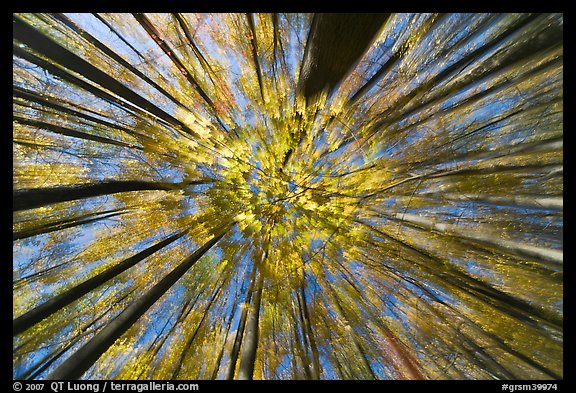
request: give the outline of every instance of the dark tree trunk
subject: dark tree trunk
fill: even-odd
[[[93,141],[105,144],[115,145],[116,146],[132,148],[142,150],[140,146],[130,144],[104,137],[76,130],[72,128],[60,126],[47,122],[29,119],[27,118],[14,115],[12,120],[20,124],[47,130],[56,134],[62,135],[70,137]]]
[[[171,379],[176,379],[181,370],[187,355],[203,323],[206,318],[211,307],[219,293],[225,281],[224,279],[214,291],[206,307],[205,308],[201,318],[190,337],[187,340],[183,350],[178,359],[176,367],[172,374]]]
[[[404,46],[400,46],[369,80],[350,98],[350,102],[355,102],[369,90],[375,86],[377,82],[381,80],[384,75],[385,75],[400,61],[409,47]],[[424,30],[418,40],[422,41],[427,34],[432,30],[434,26],[446,18],[446,14],[443,14],[438,17],[435,17],[431,23],[427,23],[423,26]]]
[[[111,305],[108,309],[95,319],[83,327],[77,335],[70,340],[67,344],[63,344],[48,355],[39,361],[26,372],[18,377],[17,379],[23,379],[34,380],[53,364],[58,359],[78,342],[88,330],[95,326],[97,322],[110,312],[115,305]],[[128,297],[134,292],[134,288],[123,295],[121,298],[117,299],[116,304],[121,302]]]
[[[341,305],[341,301],[340,298],[328,280],[325,280],[326,284],[326,287],[329,291],[331,296],[334,301],[333,303],[337,312],[341,317],[345,324],[345,327],[349,334],[351,338],[355,348],[357,352],[360,356],[362,363],[372,379],[378,379],[371,366],[365,351],[357,337],[356,333],[354,332],[349,319],[347,316],[345,311]]]
[[[230,362],[224,379],[231,380],[234,378],[235,371],[243,336],[246,325],[247,318],[250,302],[256,281],[257,267],[255,263],[252,271],[250,279],[250,284],[248,288],[241,315],[238,325],[234,342],[230,357]]]
[[[391,235],[360,221],[355,221],[361,223],[373,231],[398,244],[412,254],[424,259],[427,263],[418,263],[419,266],[454,290],[466,291],[492,307],[540,330],[548,331],[549,328],[562,330],[562,319],[558,316],[511,295],[497,288],[446,263],[445,260],[425,250],[421,249]],[[414,227],[419,228],[417,224],[390,216],[390,218]]]
[[[306,331],[308,337],[308,341],[312,355],[312,366],[311,370],[313,379],[320,379],[321,368],[320,367],[319,353],[311,323],[308,308],[306,302],[306,298],[304,288],[302,284],[299,289],[298,298],[302,313],[303,327]]]
[[[13,16],[13,37],[44,56],[81,75],[116,94],[126,100],[165,121],[189,133],[194,134],[192,130],[183,123],[155,105],[139,94],[128,88],[105,72],[82,58],[63,47],[52,39],[46,36],[23,21],[18,16]],[[14,53],[38,64],[50,71],[54,70],[59,74],[58,67],[50,67],[50,63],[47,63],[23,50],[17,45],[13,45]],[[81,87],[86,87],[91,92],[90,85],[83,82]],[[117,101],[114,97],[111,101]],[[41,61],[34,61],[37,59]]]
[[[83,29],[78,26],[64,15],[62,14],[54,14],[53,17],[64,24],[104,53],[150,85],[167,97],[175,104],[181,107],[184,107],[180,101],[154,81],[147,76],[132,64],[124,59],[114,51]]]
[[[226,331],[222,345],[222,347],[217,357],[215,362],[215,366],[211,375],[211,380],[216,380],[219,371],[221,366],[221,361],[225,352],[229,334],[230,334],[230,328],[232,324],[232,319],[237,307],[237,303],[233,303],[232,310],[227,324]]]
[[[325,89],[330,93],[339,84],[350,71],[369,47],[380,28],[388,19],[391,14],[379,14],[324,13],[315,14],[307,41],[298,84],[298,89],[307,99],[311,99]]]
[[[301,314],[298,309],[298,312],[292,300],[292,307],[293,329],[294,340],[293,340],[297,355],[302,364],[302,368],[304,372],[305,379],[309,380],[313,379],[313,375],[311,371],[310,365],[310,361],[309,356],[305,348],[307,342],[305,333],[302,325],[302,321],[300,318],[300,324],[298,324],[298,314],[302,315]],[[300,337],[302,338],[302,342],[300,341]],[[299,330],[297,325],[301,328]]]
[[[251,51],[259,85],[260,92],[263,104],[264,104],[265,100],[265,96],[263,82],[263,74],[260,65],[257,52],[256,33],[254,17],[254,14],[250,13],[246,15],[251,34],[250,40],[251,44]]]
[[[117,339],[124,333],[166,292],[213,246],[223,237],[226,231],[222,233],[214,237],[198,249],[194,253],[184,260],[146,293],[127,308],[89,341],[55,369],[46,379],[53,380],[79,379]]]
[[[187,231],[183,231],[172,236],[124,260],[118,264],[111,267],[101,273],[66,291],[45,302],[17,318],[13,322],[13,336],[17,335],[69,304],[113,278],[164,247],[185,235]]]
[[[224,130],[228,131],[227,128],[219,117],[217,111],[213,102],[203,89],[199,83],[182,62],[175,53],[160,36],[160,34],[147,17],[141,13],[135,13],[133,16],[148,34],[171,60],[175,64],[177,68],[195,90],[206,103],[215,117],[219,124]],[[198,135],[193,131],[192,131],[193,135]]]
[[[263,287],[263,275],[260,271],[254,298],[252,299],[249,316],[247,322],[245,335],[243,340],[242,351],[237,379],[242,380],[252,380],[258,343],[259,329],[258,325],[259,321],[260,306]]]
[[[89,184],[72,185],[44,188],[38,188],[15,190],[13,192],[13,211],[17,211],[36,208],[54,203],[63,202],[99,196],[124,192],[150,190],[172,190],[188,184],[202,184],[212,181],[195,181],[183,183],[174,183],[132,180],[120,181],[112,180]]]
[[[60,220],[55,222],[47,223],[35,228],[25,229],[13,232],[13,241],[35,236],[35,235],[48,233],[78,226],[95,222],[117,216],[127,213],[127,210],[121,211],[117,209],[105,211],[91,214],[87,214],[77,218]]]

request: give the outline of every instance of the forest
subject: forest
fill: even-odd
[[[535,13],[132,13],[16,13],[13,18],[13,182],[12,377],[19,380],[532,380],[563,380],[563,14]]]

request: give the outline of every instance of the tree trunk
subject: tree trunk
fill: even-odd
[[[53,40],[32,27],[18,17],[13,15],[13,37],[27,46],[55,62],[85,77],[108,90],[170,124],[187,132],[193,135],[195,134],[192,130],[183,123],[134,91],[128,88],[105,72],[62,46]],[[13,46],[15,54],[26,56],[26,52],[17,45]],[[58,67],[49,67],[53,70]],[[88,85],[84,83],[82,87]],[[117,101],[113,97],[112,101]]]
[[[499,195],[479,194],[442,193],[440,198],[455,201],[471,201],[497,205],[514,206],[552,210],[563,210],[563,197],[547,197],[539,196],[521,195],[503,196]],[[420,194],[428,196],[433,194]]]
[[[119,211],[121,209],[115,209],[94,213],[86,214],[82,216],[71,219],[66,219],[44,224],[38,227],[20,230],[13,232],[13,241],[28,238],[39,234],[43,234],[61,230],[95,222],[117,216],[128,213],[128,210]]]
[[[182,368],[185,359],[204,321],[214,301],[219,294],[221,289],[223,285],[226,280],[224,278],[223,280],[214,291],[206,307],[205,308],[201,318],[190,337],[189,337],[184,346],[184,348],[178,359],[176,367],[172,374],[171,379],[176,379]]]
[[[117,339],[121,336],[165,293],[188,271],[192,265],[223,237],[227,230],[223,230],[219,235],[215,236],[198,249],[194,253],[184,260],[146,293],[127,308],[88,342],[55,369],[46,379],[51,380],[67,380],[80,378]]]
[[[475,175],[480,175],[493,174],[505,172],[524,171],[528,173],[535,170],[545,170],[549,172],[549,175],[561,172],[563,168],[563,164],[554,162],[555,163],[543,163],[520,165],[495,165],[490,167],[480,168],[467,168],[448,170],[443,170],[414,176],[400,180],[372,193],[363,196],[360,198],[368,198],[382,193],[405,183],[421,179],[423,180],[439,178],[450,176]]]
[[[141,150],[144,148],[136,145],[132,145],[127,143],[96,135],[76,130],[72,128],[60,126],[47,122],[29,119],[21,116],[13,115],[13,119],[16,123],[33,127],[49,131],[53,133],[79,139],[88,140],[111,145]]]
[[[60,98],[44,96],[41,93],[26,89],[19,86],[13,86],[13,97],[20,99],[13,101],[19,104],[25,103],[31,108],[39,109],[29,103],[35,103],[40,105],[44,112],[46,108],[50,108],[62,113],[67,114],[104,126],[104,128],[117,129],[122,131],[130,135],[136,135],[140,138],[145,138],[147,137],[119,123],[114,123],[89,114],[88,113],[96,114],[94,111],[63,100]],[[72,109],[64,105],[72,107]]]
[[[351,102],[357,102],[364,94],[375,86],[377,82],[381,80],[383,76],[387,74],[402,58],[409,48],[410,47],[404,45],[397,48],[397,49],[369,80],[354,93],[350,99]],[[433,27],[446,17],[445,13],[442,17],[436,17],[430,22],[425,23],[421,30],[423,30],[421,34],[418,35],[418,40],[411,45],[417,45],[417,43],[423,41],[426,36],[433,30]]]
[[[339,296],[333,288],[331,283],[325,279],[326,285],[333,300],[334,305],[336,310],[344,322],[346,331],[352,340],[357,353],[359,354],[363,364],[366,370],[370,375],[372,379],[378,379],[373,370],[367,357],[365,352],[360,343],[355,332],[353,330],[349,320],[344,310],[341,306]]]
[[[421,99],[421,95],[428,94],[430,86],[439,86],[449,78],[453,78],[470,64],[476,58],[481,57],[482,53],[501,43],[511,36],[516,34],[527,25],[535,21],[539,15],[532,15],[513,25],[485,47],[479,48],[446,69],[416,90],[401,98],[401,105],[397,105],[376,116],[381,119],[375,121],[371,127],[372,131],[363,139],[363,144],[380,130],[396,123],[400,123],[418,112],[422,112],[436,103],[440,100],[445,100],[447,92],[438,88],[439,92],[426,100],[413,100],[414,96]],[[452,84],[443,83],[448,86],[451,92],[458,92],[468,89],[479,80],[484,80],[504,71],[512,65],[516,66],[540,51],[544,51],[555,45],[563,33],[560,29],[552,28],[545,37],[541,37],[523,44],[522,50],[517,51],[500,60],[491,68],[472,73],[466,77],[461,78]],[[452,106],[444,111],[435,112],[433,116],[443,113],[448,113],[463,105],[476,101],[485,96],[501,90],[510,85],[518,83],[536,72],[540,71],[548,65],[536,67],[526,74],[492,87],[478,94]],[[394,131],[395,136],[428,120],[432,116],[422,116],[415,123],[409,124],[399,130]],[[340,147],[351,142],[355,139],[348,137],[341,143]],[[404,108],[410,102],[418,102],[414,105]]]
[[[258,57],[258,50],[256,40],[256,33],[254,17],[254,13],[247,13],[246,17],[249,27],[251,35],[250,37],[251,47],[252,60],[253,60],[256,72],[259,85],[260,92],[263,105],[265,102],[265,97],[263,79],[263,75]]]
[[[293,340],[295,346],[296,352],[302,364],[303,372],[304,370],[305,379],[309,380],[313,378],[310,366],[311,360],[310,362],[309,356],[305,348],[307,344],[307,342],[300,310],[301,309],[297,310],[292,299],[292,308],[293,330],[294,335]],[[300,317],[300,324],[297,323],[298,319],[297,313]],[[300,342],[300,335],[302,338],[302,342]],[[297,325],[301,325],[299,330]]]
[[[156,356],[163,346],[166,341],[170,338],[176,328],[182,321],[186,319],[189,314],[194,307],[198,299],[203,292],[199,291],[194,299],[190,297],[183,306],[180,310],[176,319],[166,334],[158,341],[159,336],[155,337],[150,347],[151,351],[146,357],[147,361],[151,362]],[[147,370],[144,369],[143,368],[135,379],[141,379],[142,374]],[[155,349],[153,347],[156,345]]]
[[[185,108],[180,101],[154,81],[147,76],[132,64],[124,59],[114,51],[83,29],[78,26],[64,15],[62,14],[55,14],[51,16],[71,29],[76,33],[89,42],[101,51],[128,70],[153,87],[169,99],[175,104],[182,108]]]
[[[492,307],[499,310],[520,321],[542,331],[547,331],[551,328],[561,331],[562,327],[562,318],[556,315],[500,290],[481,280],[446,263],[444,259],[379,230],[368,225],[364,224],[373,231],[397,243],[414,255],[425,259],[425,263],[414,261],[421,268],[450,288],[455,291],[465,291]],[[398,221],[402,221],[418,228],[417,224],[393,218]]]
[[[247,322],[245,335],[243,340],[242,351],[237,379],[242,380],[251,380],[253,376],[254,367],[258,343],[258,328],[261,298],[263,287],[263,280],[264,276],[260,270],[257,283],[256,292],[251,304],[249,316]]]
[[[553,137],[553,138],[526,143],[521,143],[505,146],[501,148],[493,150],[469,150],[461,154],[451,156],[448,160],[440,155],[436,155],[435,152],[441,150],[445,146],[474,134],[522,112],[524,110],[518,110],[500,118],[492,121],[482,126],[457,137],[439,146],[434,148],[424,160],[409,162],[401,166],[408,171],[424,168],[437,165],[444,165],[449,162],[454,163],[454,162],[471,160],[476,161],[493,159],[503,157],[509,157],[517,154],[521,154],[558,151],[563,150],[563,136]],[[550,105],[550,101],[545,104]]]
[[[301,94],[309,100],[325,89],[330,92],[340,83],[362,56],[369,47],[380,28],[388,19],[391,14],[336,14],[332,13],[326,14],[322,13],[314,15],[306,45],[304,56],[301,67],[298,89]]]
[[[198,82],[178,57],[175,52],[171,49],[161,37],[159,32],[145,15],[141,13],[134,13],[133,16],[152,39],[171,60],[179,71],[190,84],[191,86],[200,96],[206,103],[222,128],[226,131],[228,130],[217,114],[217,111],[214,104]],[[197,135],[197,133],[192,130],[188,129],[187,130],[192,131],[192,135]]]
[[[302,284],[299,288],[298,296],[298,300],[301,310],[301,316],[303,325],[303,329],[305,329],[308,338],[308,342],[312,356],[312,366],[311,368],[312,378],[317,380],[320,379],[321,369],[320,367],[319,354],[316,342],[312,328],[309,314],[308,309],[306,302],[306,298],[304,288]]]
[[[445,109],[439,110],[429,115],[422,116],[415,121],[399,128],[393,131],[388,137],[388,140],[418,126],[440,115],[446,116],[479,101],[485,97],[496,94],[512,86],[522,83],[540,73],[544,73],[561,65],[564,57],[560,54],[557,58],[531,68],[526,73],[510,78],[506,78],[501,82],[484,90],[481,92],[470,96],[456,103]],[[423,112],[437,103],[448,99],[443,95],[425,104],[419,104],[416,108],[409,111],[401,111],[397,117],[388,117],[384,116],[380,121],[376,122],[372,128],[372,132],[364,139],[364,143],[371,137],[384,128],[393,124],[399,124],[419,112]],[[517,63],[502,69],[498,67],[495,71],[488,73],[481,79],[474,82],[476,84],[481,83],[499,74],[504,74],[512,69],[521,67]],[[560,43],[558,45],[548,50],[549,53],[562,47]],[[543,56],[537,54],[531,58],[539,58]],[[473,84],[472,84],[467,88],[471,88]]]
[[[118,264],[109,268],[97,275],[45,302],[17,318],[13,322],[13,335],[16,336],[59,310],[69,304],[113,278],[117,276],[123,272],[154,253],[185,235],[187,230],[176,234],[124,260]]]
[[[238,323],[236,334],[230,357],[230,361],[228,367],[225,377],[226,380],[232,380],[234,377],[242,339],[246,325],[246,323],[250,302],[256,281],[257,267],[255,263],[250,278],[250,284],[247,290],[246,297],[244,302],[240,319]]]
[[[148,190],[173,190],[189,184],[202,184],[210,181],[196,181],[180,183],[174,183],[132,180],[121,181],[119,180],[108,180],[90,184],[69,185],[56,187],[13,190],[13,211],[17,211],[31,209],[55,203],[70,201],[98,196],[124,192]]]
[[[349,279],[344,273],[343,277],[358,295],[359,304],[364,304],[367,311],[371,319],[375,325],[381,332],[388,345],[386,351],[391,352],[390,361],[399,374],[404,379],[415,379],[419,380],[426,378],[421,372],[417,361],[411,353],[406,349],[404,345],[382,320],[380,315],[378,315],[373,311],[380,309],[367,297],[363,293],[354,282],[358,283],[357,279],[352,282],[353,274],[342,265],[341,266],[350,277]]]
[[[395,213],[391,217],[395,219],[424,227],[438,232],[489,245],[505,252],[523,257],[534,258],[541,261],[550,262],[557,264],[563,264],[563,251],[549,248],[544,248],[521,242],[506,240],[497,237],[496,235],[480,229],[473,230],[465,229],[453,224],[437,223],[428,218],[408,213],[403,214]]]
[[[479,59],[487,52],[501,44],[504,40],[517,32],[531,22],[535,20],[538,15],[530,15],[514,24],[487,43],[469,53],[451,65],[447,67],[428,81],[420,85],[417,89],[413,90],[405,96],[401,98],[402,104],[393,106],[391,109],[397,113],[414,113],[426,105],[430,100],[424,102],[415,100],[414,99],[430,92],[433,87],[445,85],[455,73],[460,72],[470,64]],[[417,105],[413,105],[412,108],[404,108],[410,102],[417,102]],[[458,83],[459,90],[465,86],[466,81]],[[390,115],[390,112],[385,112],[384,116]],[[471,35],[466,38],[471,39],[475,35]]]
[[[230,329],[232,322],[233,316],[236,310],[237,304],[235,301],[232,306],[232,310],[226,328],[226,332],[223,340],[222,347],[216,359],[213,371],[211,375],[211,380],[216,380],[223,356],[226,349],[226,345],[230,331]]]

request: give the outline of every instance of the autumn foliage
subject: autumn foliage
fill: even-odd
[[[13,19],[13,378],[18,379],[559,379],[563,378],[563,15],[553,14],[14,14]]]

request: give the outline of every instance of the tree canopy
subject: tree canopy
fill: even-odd
[[[13,378],[22,379],[559,379],[563,378],[563,14],[239,14],[13,14]]]

